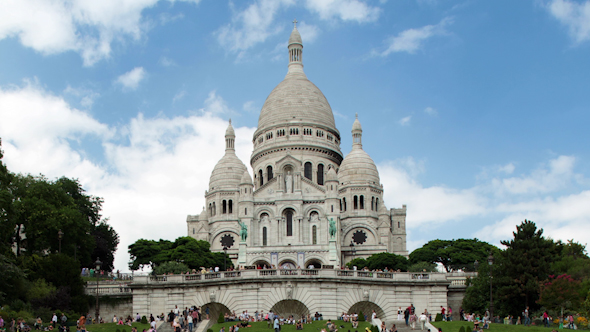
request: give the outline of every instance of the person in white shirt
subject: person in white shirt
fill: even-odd
[[[425,325],[427,320],[427,317],[425,313],[423,313],[419,316],[420,326],[421,326],[421,330],[423,330],[425,329]]]
[[[193,330],[193,317],[189,314],[188,316],[187,314],[187,319],[189,332],[192,332]]]

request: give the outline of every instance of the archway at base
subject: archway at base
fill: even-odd
[[[227,313],[229,314],[231,313],[230,309],[223,304],[216,302],[211,302],[201,306],[201,312],[206,314],[207,310],[205,309],[209,308],[209,317],[210,321],[217,322],[220,313],[223,314]]]
[[[382,308],[381,308],[376,304],[372,302],[366,301],[360,301],[351,306],[348,312],[349,314],[354,313],[360,314],[361,312],[367,316],[367,321],[371,321],[372,312],[374,310],[378,318],[382,320],[382,321],[386,321],[387,319]]]
[[[271,309],[271,311],[278,315],[286,318],[292,315],[295,319],[299,319],[303,316],[307,316],[310,312],[306,305],[301,302],[297,300],[283,300],[276,303]]]
[[[271,268],[271,264],[265,260],[256,260],[252,265],[256,266],[258,269],[259,265],[261,268],[265,268],[265,267],[269,269]]]
[[[310,265],[313,265],[315,269],[320,269],[322,265],[322,262],[320,260],[316,259],[309,259],[305,264],[305,268],[309,268]]]

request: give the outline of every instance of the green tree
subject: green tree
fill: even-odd
[[[548,309],[561,309],[556,313],[560,313],[560,317],[564,315],[564,310],[569,309],[577,310],[581,302],[582,298],[580,293],[581,289],[581,285],[580,281],[574,279],[568,275],[565,274],[557,276],[550,276],[550,279],[545,282],[541,287],[540,297],[538,303]]]
[[[26,288],[26,281],[24,272],[15,264],[14,257],[0,254],[0,269],[1,273],[0,282],[0,303],[11,303],[16,300],[25,300]]]
[[[190,270],[188,266],[185,264],[180,262],[172,261],[168,261],[170,262],[166,262],[159,265],[154,269],[154,273],[159,275],[171,273],[176,274],[184,273]]]
[[[487,262],[482,262],[479,266],[477,271],[478,273],[476,277],[467,279],[467,289],[462,303],[462,307],[466,312],[470,312],[482,314],[489,308],[490,302],[490,282],[492,282],[494,295],[497,293],[498,285],[502,276],[502,272],[504,263],[502,253],[499,249],[494,247],[493,256],[495,257],[494,264],[490,266]],[[503,314],[499,299],[495,296],[493,297],[494,305],[494,315]],[[494,277],[493,280],[490,276],[490,269]]]
[[[137,241],[129,246],[129,253],[131,257],[130,269],[136,270],[144,266],[149,266],[155,271],[158,266],[168,261],[182,262],[191,269],[198,269],[201,267],[213,267],[217,266],[223,269],[225,256],[225,263],[228,268],[234,266],[229,258],[225,253],[214,253],[210,251],[210,244],[205,241],[199,241],[191,237],[180,237],[173,242],[162,240],[158,241],[141,239]]]
[[[12,254],[12,245],[14,238],[15,225],[16,227],[13,203],[14,199],[13,190],[13,181],[14,175],[8,171],[7,167],[3,162],[3,152],[1,148],[1,138],[0,141],[0,254],[11,256]]]
[[[365,268],[363,267],[368,267],[368,265],[367,260],[366,260],[363,258],[355,258],[346,264],[346,266],[350,269],[352,269],[355,265],[359,270]]]
[[[408,265],[408,260],[403,256],[391,253],[384,252],[382,253],[374,254],[370,256],[367,260],[368,268],[372,270],[382,269],[381,270],[386,268],[396,270],[400,269],[403,272],[407,271]]]
[[[413,264],[421,262],[428,262],[433,264],[440,263],[444,266],[446,271],[450,271],[460,269],[467,271],[474,271],[474,266],[473,264],[476,260],[482,262],[486,260],[490,251],[493,246],[488,243],[474,239],[442,240],[439,239],[430,241],[420,248],[413,251],[410,255],[409,263]]]
[[[543,237],[543,229],[537,229],[535,222],[526,220],[517,226],[513,234],[514,238],[508,241],[500,241],[506,248],[503,253],[504,264],[502,274],[503,278],[499,280],[498,294],[505,311],[510,314],[519,315],[523,309],[529,305],[532,311],[539,307],[535,304],[539,297],[540,287],[540,282],[547,279],[551,271],[551,263],[558,257],[557,248],[553,241]]]
[[[92,262],[98,258],[102,261],[102,265],[101,269],[108,271],[112,271],[114,268],[114,253],[116,252],[119,242],[119,236],[113,228],[104,221],[100,221],[94,228],[91,234],[94,238],[96,245],[91,255]]]
[[[437,272],[436,264],[435,264],[428,262],[419,262],[412,264],[408,267],[408,271],[411,272],[425,272],[423,271],[430,272]]]

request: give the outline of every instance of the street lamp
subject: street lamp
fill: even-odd
[[[59,253],[61,253],[61,241],[64,234],[60,228],[58,232],[59,246]]]
[[[492,271],[492,266],[494,262],[494,258],[491,251],[488,257],[488,263],[490,267],[490,317],[492,318],[491,321],[493,321],[493,301],[492,282],[493,278]]]
[[[474,263],[474,268],[475,272],[478,272],[479,263],[476,259]]]
[[[352,240],[350,244],[350,249],[352,253],[353,257],[354,260],[354,258],[356,253],[356,249],[354,244]]]
[[[228,250],[227,246],[225,246],[223,247],[224,255],[224,271],[227,271],[226,265],[226,261],[227,251]]]
[[[96,294],[95,317],[97,324],[100,323],[99,316],[99,278],[98,271],[100,270],[102,263],[98,257],[97,256],[97,260],[95,262],[95,268],[96,266],[95,273],[97,278],[96,289]]]

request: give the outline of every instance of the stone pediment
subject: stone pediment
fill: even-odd
[[[287,154],[287,155],[281,158],[276,162],[276,166],[277,170],[278,170],[282,169],[285,165],[290,164],[291,164],[296,168],[301,168],[302,166],[302,161],[296,158],[289,154]]]
[[[321,186],[316,184],[310,180],[306,178],[302,177],[301,186],[302,191],[304,195],[307,194],[324,194],[326,193],[325,189]]]

